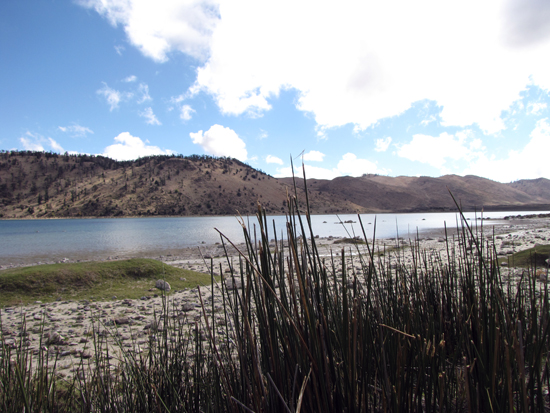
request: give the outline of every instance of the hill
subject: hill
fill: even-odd
[[[28,152],[0,152],[0,216],[6,218],[100,217],[151,216],[175,215],[180,216],[255,214],[258,201],[271,214],[282,214],[286,213],[287,191],[291,192],[289,187],[276,179],[235,159],[203,156],[158,156],[141,158],[135,161],[120,162],[101,156],[73,155],[26,151]],[[360,206],[347,201],[335,200],[328,194],[315,194],[310,199],[311,206],[317,213],[329,213],[362,210]],[[304,191],[299,189],[299,198],[305,202]]]
[[[100,156],[59,154],[27,151],[1,151],[0,156],[0,218],[104,217],[153,216],[173,215],[181,216],[255,214],[259,201],[269,214],[285,214],[288,195],[294,193],[292,177],[277,179],[235,159],[204,156],[156,156],[121,162]],[[550,181],[546,179],[526,180],[505,184],[474,176],[447,175],[439,178],[425,177],[391,177],[375,175],[364,175],[360,177],[339,177],[332,180],[308,179],[307,184],[311,212],[319,214],[330,213],[444,211],[456,210],[449,190],[466,210],[481,209],[550,209]],[[304,180],[297,178],[298,196],[301,205],[305,205]]]
[[[380,212],[455,211],[456,207],[449,191],[465,210],[478,210],[482,208],[489,210],[545,209],[550,208],[550,180],[542,178],[535,180],[525,180],[510,184],[505,184],[475,176],[466,176],[448,175],[437,178],[429,177],[391,177],[369,174],[358,178],[348,177],[339,177],[332,180],[324,180],[308,179],[307,184],[309,190],[313,192],[328,193],[361,206],[369,211]],[[290,184],[292,178],[282,178],[280,182]]]

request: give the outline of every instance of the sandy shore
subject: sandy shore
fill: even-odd
[[[161,296],[150,296],[135,300],[117,300],[98,302],[92,300],[72,301],[59,301],[48,303],[37,302],[27,306],[0,309],[4,343],[15,348],[22,339],[24,344],[35,356],[42,350],[47,351],[52,359],[57,358],[57,367],[60,374],[70,376],[79,370],[80,361],[90,359],[92,355],[94,335],[106,338],[114,367],[123,350],[139,354],[146,349],[151,330],[156,324],[155,316],[162,312],[163,304]],[[484,237],[486,242],[493,243],[499,255],[504,256],[541,244],[550,244],[550,219],[535,218],[516,220],[494,226],[484,222]],[[238,264],[238,252],[232,248],[227,252],[231,258],[227,259],[222,245],[216,244],[190,248],[162,256],[154,256],[169,265],[201,272],[209,273],[212,264],[216,274],[229,272],[229,266]],[[179,291],[171,291],[168,297],[172,317],[177,318],[182,325],[193,326],[205,316],[200,305],[198,288]],[[421,249],[446,256],[445,236],[441,230],[421,234],[418,244]],[[210,312],[222,309],[220,284],[210,287],[201,287],[200,291],[206,305],[205,311],[208,316],[221,317]],[[337,254],[344,248],[352,253],[356,247],[351,244],[342,244],[340,238],[316,238],[319,254],[330,257],[331,252]],[[406,239],[376,240],[376,248],[407,244],[416,241]],[[348,269],[362,270],[357,255],[349,254]],[[406,265],[411,260],[410,249],[403,249],[401,253],[401,262]],[[458,245],[458,238],[451,231],[447,234],[451,243]],[[241,243],[235,247],[244,252],[247,248]],[[541,282],[547,279],[543,276]]]

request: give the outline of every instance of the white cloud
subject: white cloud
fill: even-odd
[[[306,178],[327,179],[332,179],[339,176],[353,176],[357,177],[367,173],[380,174],[389,174],[388,170],[381,168],[379,168],[377,164],[366,159],[357,158],[356,154],[350,153],[346,153],[338,163],[336,168],[332,168],[332,169],[314,166],[304,163],[306,174]],[[291,167],[277,168],[276,177],[285,177],[292,176],[292,171]],[[302,168],[295,165],[294,170],[295,176],[302,177]]]
[[[70,133],[72,137],[84,137],[88,134],[93,134],[94,132],[90,129],[87,127],[82,126],[77,124],[75,124],[68,126],[64,127],[59,125],[58,129],[66,133]]]
[[[121,56],[123,51],[125,50],[125,47],[122,45],[115,45],[114,47],[117,54]]]
[[[107,102],[110,106],[110,111],[112,111],[118,107],[120,102],[123,100],[131,98],[134,94],[119,91],[111,88],[104,82],[103,83],[104,87],[96,91],[97,94],[102,95],[106,98]]]
[[[138,104],[144,103],[144,102],[152,100],[151,96],[149,94],[149,88],[147,84],[141,83],[140,83],[138,89],[142,96],[138,101]]]
[[[542,177],[550,177],[550,162],[548,162],[548,155],[550,152],[550,125],[547,118],[539,120],[530,135],[530,140],[521,151],[510,151],[507,158],[497,159],[493,156],[487,156],[485,153],[478,157],[464,170],[463,174],[472,174],[503,182],[509,182],[520,179],[534,179]]]
[[[388,148],[391,142],[392,142],[392,138],[391,137],[387,137],[385,138],[381,138],[376,140],[375,147],[375,151],[380,152],[385,152]]]
[[[271,163],[276,164],[283,165],[284,163],[281,159],[275,156],[271,155],[267,155],[266,159],[266,163],[271,164]]]
[[[176,96],[171,97],[170,102],[170,103],[174,104],[178,104],[185,100],[186,98],[187,97],[183,94]]]
[[[206,58],[209,52],[212,33],[219,19],[219,15],[216,1],[206,0],[160,0],[153,2],[145,0],[79,0],[80,4],[86,7],[95,9],[99,14],[108,19],[113,26],[122,25],[130,43],[136,47],[145,55],[159,62],[166,61],[169,53],[176,50],[200,59]]]
[[[43,146],[39,141],[33,140],[31,138],[27,137],[20,137],[20,139],[19,139],[25,150],[36,151],[45,151],[44,147]]]
[[[346,153],[338,163],[337,168],[341,175],[358,176],[369,173],[387,174],[387,170],[378,168],[377,164],[368,160],[364,159],[357,158],[356,154],[350,153]]]
[[[140,116],[145,118],[146,119],[146,123],[150,125],[161,125],[161,123],[155,115],[151,107],[148,107],[138,114],[140,115]]]
[[[170,99],[170,104],[173,105],[168,107],[169,112],[170,111],[174,110],[174,106],[179,107],[180,114],[180,118],[184,121],[188,121],[192,119],[193,115],[196,111],[189,105],[181,103],[189,97],[183,94],[182,94],[178,96],[172,96]]]
[[[65,152],[61,145],[59,144],[53,139],[49,137],[47,138],[39,134],[33,133],[27,131],[24,136],[20,137],[19,140],[25,150],[34,151],[46,151],[44,144],[48,145],[52,151],[57,152]]]
[[[263,139],[267,139],[269,135],[268,136],[268,132],[262,129],[260,129],[260,133],[258,137],[258,139],[263,140]]]
[[[123,82],[129,83],[134,82],[138,79],[137,78],[135,75],[131,75],[129,76],[124,79],[123,78]]]
[[[471,139],[469,131],[463,131],[454,135],[444,132],[436,137],[427,135],[419,134],[414,135],[412,140],[406,144],[400,145],[396,155],[410,160],[428,164],[441,170],[443,170],[448,159],[469,161],[481,155],[483,148],[480,139]]]
[[[246,144],[238,137],[237,133],[228,127],[224,127],[215,123],[208,131],[204,132],[201,130],[196,133],[189,133],[193,143],[200,145],[206,153],[216,156],[226,156],[235,158],[243,161],[247,161],[247,155]]]
[[[50,146],[54,151],[59,152],[64,152],[64,151],[63,147],[50,137],[49,136],[48,141]]]
[[[533,103],[529,103],[527,107],[528,114],[529,113],[535,115],[540,115],[543,111],[547,109],[547,104],[543,102],[539,103],[535,102]]]
[[[511,47],[502,40],[508,29],[503,3],[496,0],[480,3],[472,0],[458,3],[425,0],[417,2],[370,2],[342,1],[336,9],[330,2],[286,1],[259,2],[252,0],[223,2],[220,7],[221,20],[213,34],[211,56],[205,65],[198,69],[197,81],[191,91],[203,90],[213,95],[223,113],[240,114],[252,110],[260,112],[271,109],[270,100],[282,89],[295,88],[299,93],[298,108],[313,114],[318,124],[325,127],[334,127],[352,123],[364,129],[382,119],[400,114],[417,101],[426,100],[436,101],[442,108],[441,120],[444,125],[468,126],[475,122],[486,132],[493,133],[505,127],[500,119],[501,111],[508,108],[530,81],[550,89],[549,37],[527,47]],[[320,128],[320,138],[325,136]]]
[[[180,118],[185,121],[191,120],[192,116],[192,114],[196,112],[190,105],[183,105],[181,108],[180,114]]]
[[[138,137],[134,137],[128,132],[123,132],[114,138],[116,143],[106,147],[101,155],[114,159],[122,161],[125,160],[131,160],[146,156],[161,155],[169,155],[174,153],[170,150],[163,150],[156,146],[147,145]]]
[[[550,26],[548,23],[550,20],[550,2],[543,0],[508,0],[505,4],[505,21],[507,24],[507,30],[504,34],[504,38],[507,43],[514,47],[535,44],[549,38],[550,36]]]
[[[321,151],[312,150],[311,151],[303,155],[303,160],[306,161],[313,161],[322,162],[325,156],[326,155],[320,152]]]
[[[81,4],[94,9],[114,25],[122,24],[131,44],[156,61],[165,61],[169,52],[177,50],[201,60],[195,84],[188,91],[193,94],[203,91],[213,96],[222,113],[237,115],[247,113],[257,116],[271,108],[270,100],[282,90],[295,89],[298,94],[297,107],[313,115],[319,127],[317,131],[320,139],[326,139],[326,129],[353,123],[355,130],[362,131],[381,119],[401,114],[415,102],[426,100],[436,102],[442,109],[440,120],[442,125],[468,126],[477,123],[485,133],[495,133],[505,127],[500,112],[508,109],[530,82],[550,91],[550,48],[549,2],[541,0],[500,0],[449,2],[434,0],[375,2],[344,0],[334,7],[333,3],[304,0],[236,0],[225,2],[214,0],[166,0],[155,2],[140,0],[80,0]]]

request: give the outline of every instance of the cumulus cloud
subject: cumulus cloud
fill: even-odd
[[[151,107],[146,108],[146,109],[139,113],[140,116],[145,118],[146,119],[146,123],[150,125],[161,125],[161,123],[155,115]]]
[[[244,141],[240,139],[236,132],[229,128],[215,123],[208,131],[204,132],[201,130],[196,133],[189,133],[193,143],[200,145],[206,153],[216,156],[226,156],[235,158],[243,161],[247,161],[247,154],[246,145]]]
[[[192,114],[196,112],[190,105],[182,105],[181,109],[180,110],[180,118],[185,121],[187,121],[192,119]]]
[[[510,151],[506,158],[499,159],[484,153],[479,156],[464,170],[464,174],[472,174],[503,182],[509,182],[520,179],[533,179],[550,176],[550,164],[548,161],[548,155],[550,152],[550,125],[547,118],[539,120],[530,135],[530,139],[526,146],[520,151]]]
[[[449,159],[454,160],[463,160],[470,161],[480,156],[483,149],[482,142],[478,139],[473,139],[469,131],[465,131],[454,134],[448,134],[446,131],[435,137],[427,135],[419,134],[414,135],[411,141],[398,147],[397,155],[412,161],[416,161],[427,164],[442,170]]]
[[[77,124],[72,124],[74,125],[66,126],[60,126],[57,128],[63,132],[68,133],[73,137],[84,137],[88,134],[93,134],[94,132],[90,129],[87,127],[82,126]]]
[[[392,138],[391,137],[387,137],[385,138],[381,138],[376,140],[375,147],[375,151],[380,152],[385,152],[388,148],[391,142],[392,142]]]
[[[124,79],[123,78],[123,82],[129,83],[134,82],[138,79],[137,78],[135,75],[131,75],[129,76]]]
[[[120,102],[125,99],[131,98],[134,94],[119,91],[111,88],[103,81],[103,88],[99,89],[96,93],[105,97],[110,107],[110,111],[112,111],[118,107]]]
[[[50,137],[46,138],[40,134],[34,133],[27,131],[24,136],[20,137],[19,140],[25,150],[36,151],[46,151],[45,146],[43,145],[47,145],[51,151],[58,152],[65,152],[61,145],[54,140]]]
[[[336,168],[332,168],[332,169],[314,166],[304,163],[307,178],[326,179],[333,179],[339,176],[352,176],[356,177],[371,173],[376,174],[388,174],[389,170],[383,168],[379,168],[376,163],[368,160],[359,158],[354,153],[346,153],[338,163]],[[292,176],[292,171],[291,167],[286,167],[284,168],[278,168],[277,172],[274,176],[278,177],[287,177]],[[301,167],[295,165],[294,170],[294,175],[302,177],[302,171]]]
[[[313,161],[322,162],[325,156],[326,155],[320,152],[321,151],[312,150],[303,155],[303,160],[306,161]]]
[[[358,158],[355,154],[351,153],[346,153],[339,162],[337,166],[338,171],[343,175],[356,176],[360,176],[364,174],[371,173],[386,174],[387,170],[378,168],[377,164],[366,159],[362,159]]]
[[[442,108],[441,119],[444,125],[468,126],[476,122],[486,133],[494,133],[505,127],[500,117],[530,81],[550,88],[550,62],[547,58],[549,42],[545,40],[526,48],[510,47],[502,41],[501,33],[508,30],[500,1],[491,1],[481,4],[471,0],[459,4],[426,0],[418,2],[364,2],[344,1],[335,9],[330,3],[299,1],[258,2],[244,0],[224,3],[220,7],[221,20],[213,34],[211,58],[198,70],[197,79],[192,91],[203,90],[213,96],[223,113],[240,114],[252,110],[260,112],[271,109],[270,101],[280,90],[293,88],[299,92],[298,108],[313,114],[319,126],[334,127],[352,123],[362,130],[382,119],[400,114],[417,101],[426,100],[436,101]]]
[[[279,158],[275,156],[271,155],[268,155],[266,158],[266,163],[271,164],[276,164],[283,165],[284,162]]]
[[[188,121],[192,119],[193,115],[196,111],[188,104],[181,104],[189,97],[183,94],[177,96],[171,96],[170,101],[171,106],[168,107],[169,112],[170,111],[174,110],[175,107],[179,107],[180,117],[183,121]]]
[[[550,20],[550,3],[545,0],[509,0],[505,2],[505,21],[507,24],[507,29],[503,34],[505,41],[513,46],[522,46],[540,42],[550,37],[550,26],[548,23]]]
[[[80,0],[79,3],[85,7],[93,9],[108,20],[114,26],[122,25],[130,43],[136,47],[145,55],[159,62],[167,61],[169,52],[177,50],[199,59],[204,59],[208,56],[212,33],[219,20],[217,1],[205,0],[160,0],[153,2],[145,0]]]
[[[121,161],[128,160],[133,160],[141,157],[157,155],[169,155],[174,153],[170,150],[163,150],[156,146],[148,145],[138,137],[134,137],[128,132],[123,132],[114,138],[115,143],[106,147],[101,155]]]
[[[549,2],[545,0],[500,0],[449,2],[433,0],[380,2],[345,0],[336,7],[330,2],[314,2],[303,0],[235,0],[228,2],[213,0],[164,0],[152,3],[144,0],[79,0],[84,6],[94,9],[112,23],[123,27],[131,44],[156,61],[165,61],[170,51],[179,51],[200,59],[196,82],[188,91],[191,95],[203,91],[213,96],[222,113],[237,115],[249,113],[257,116],[272,108],[270,101],[283,90],[296,90],[299,109],[312,115],[318,125],[319,138],[326,138],[326,129],[351,124],[360,132],[381,119],[401,114],[416,102],[424,100],[436,102],[441,107],[440,120],[442,125],[466,127],[476,122],[485,133],[496,133],[505,127],[500,114],[520,97],[520,93],[531,83],[550,91],[550,47]]]

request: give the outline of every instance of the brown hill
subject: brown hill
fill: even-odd
[[[451,211],[457,210],[450,192],[464,210],[498,209],[502,210],[507,209],[514,210],[527,208],[540,209],[550,208],[550,180],[544,179],[521,181],[521,185],[499,183],[491,180],[474,176],[466,176],[448,175],[437,178],[427,177],[391,177],[375,175],[364,175],[358,178],[348,177],[339,177],[332,180],[308,179],[307,188],[313,193],[328,194],[351,202],[369,211],[376,212]],[[282,178],[280,182],[289,184],[292,178]]]
[[[58,154],[39,152],[0,152],[0,216],[6,218],[133,216],[177,215],[181,216],[255,214],[258,202],[271,214],[283,214],[287,212],[287,193],[294,194],[292,178],[276,179],[235,159],[203,156],[157,156],[122,162],[99,156]],[[449,175],[438,178],[424,177],[391,177],[375,175],[365,175],[361,177],[339,177],[332,180],[308,179],[307,184],[311,213],[446,211],[456,210],[449,190],[465,210],[482,209],[550,209],[550,181],[546,179],[528,180],[505,184],[478,177]],[[300,206],[305,204],[304,182],[297,177],[296,181]]]
[[[550,180],[543,178],[537,178],[539,179],[527,180],[523,180],[515,181],[506,185],[510,187],[516,189],[532,196],[543,198],[547,197],[550,192]]]
[[[269,214],[283,214],[287,212],[286,203],[288,186],[280,183],[274,178],[235,159],[200,156],[159,156],[142,158],[135,161],[118,162],[101,156],[69,155],[28,151],[24,152],[0,152],[0,216],[5,218],[131,216],[176,215],[180,216],[254,214],[259,201]],[[325,213],[364,210],[350,202],[335,200],[328,194],[316,194],[310,198],[311,207],[318,213]],[[304,191],[299,189],[299,199],[304,202]]]

